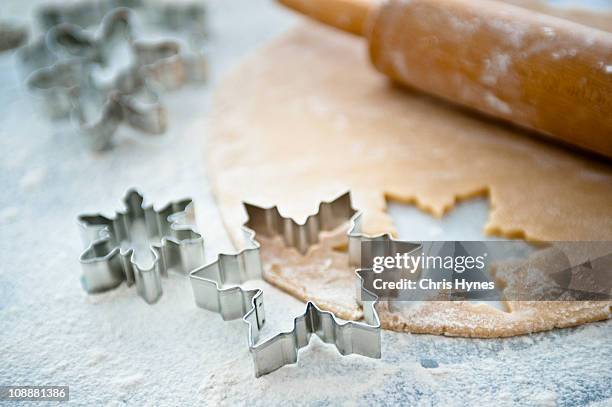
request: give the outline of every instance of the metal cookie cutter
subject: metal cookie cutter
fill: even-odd
[[[207,61],[201,52],[201,48],[207,36],[206,9],[202,4],[186,2],[168,3],[148,2],[141,0],[96,0],[94,1],[81,1],[70,4],[47,4],[37,9],[37,20],[42,30],[47,31],[59,25],[66,24],[83,28],[101,24],[107,15],[117,8],[129,9],[144,25],[169,32],[183,34],[182,37],[186,36],[186,44],[176,38],[166,42],[180,48],[180,53],[174,56],[170,64],[174,70],[183,71],[183,82],[193,82],[204,81],[208,74]]]
[[[153,92],[147,92],[146,85],[140,76],[140,60],[136,57],[136,63],[125,69],[105,83],[96,80],[93,75],[97,67],[107,65],[111,58],[112,50],[118,46],[131,46],[131,35],[129,23],[130,12],[126,9],[116,9],[105,17],[97,34],[92,35],[73,25],[65,24],[56,26],[47,32],[43,45],[35,44],[31,50],[23,50],[21,59],[32,65],[33,72],[26,81],[28,88],[40,98],[43,106],[51,118],[56,119],[70,117],[77,128],[95,150],[101,150],[109,147],[113,136],[120,123],[124,121],[136,128],[152,134],[164,133],[166,126],[165,112]],[[149,97],[148,103],[135,104],[136,93],[143,93]],[[35,64],[45,64],[50,62],[54,64],[37,69]],[[164,54],[160,49],[159,56],[163,58]]]
[[[95,35],[74,24],[64,23],[54,26],[47,32],[44,39],[25,48],[19,53],[24,70],[33,72],[26,81],[28,88],[40,96],[44,106],[52,118],[61,118],[70,116],[75,126],[84,135],[95,150],[101,150],[110,147],[113,136],[120,123],[126,123],[131,127],[150,134],[160,134],[165,132],[167,124],[166,113],[157,96],[159,91],[175,89],[188,82],[203,81],[207,74],[206,59],[200,54],[189,56],[182,52],[179,43],[172,41],[149,43],[135,40],[132,27],[133,12],[126,8],[117,8],[105,15]],[[112,68],[112,62],[116,60],[117,51],[127,51],[129,64],[118,70]]]
[[[12,22],[8,21],[0,21],[0,52],[6,51],[20,46],[26,42],[28,37],[28,32],[26,28],[22,26]]]
[[[115,217],[109,218],[99,214],[79,216],[78,220],[81,227],[83,239],[88,246],[80,257],[83,273],[81,280],[83,288],[89,293],[96,293],[113,289],[124,281],[129,285],[136,284],[138,294],[148,303],[155,303],[162,294],[161,277],[167,275],[170,268],[185,274],[204,263],[204,250],[203,237],[192,229],[195,215],[192,201],[188,199],[172,202],[157,211],[152,205],[143,206],[143,196],[133,189],[128,191],[124,199],[126,210],[117,212]]]
[[[256,377],[270,373],[285,365],[297,362],[299,350],[308,344],[313,333],[327,343],[333,343],[342,355],[355,354],[376,358],[381,357],[380,332],[380,322],[375,307],[377,296],[361,288],[361,277],[356,273],[356,279],[364,314],[364,322],[341,321],[330,312],[322,310],[309,301],[303,314],[295,318],[293,330],[281,333],[261,343],[257,343],[265,320],[262,290],[244,290],[239,286],[248,280],[261,279],[262,266],[256,234],[260,233],[267,236],[281,235],[287,245],[295,247],[304,254],[312,244],[318,243],[319,232],[332,230],[349,221],[349,259],[351,266],[359,263],[361,232],[361,218],[351,206],[350,194],[346,193],[331,201],[321,203],[317,214],[309,216],[302,225],[289,218],[283,218],[276,207],[266,208],[245,204],[249,220],[243,227],[248,247],[234,255],[221,254],[216,261],[192,271],[190,277],[197,306],[219,313],[225,320],[241,318],[248,326],[248,345],[253,358]]]
[[[114,48],[130,43],[132,39],[131,27],[129,21],[131,12],[127,9],[116,9],[105,17],[95,34],[87,32],[75,25],[63,24],[55,26],[46,32],[42,38],[19,51],[19,58],[23,69],[29,76],[26,81],[26,85],[33,91],[41,93],[51,116],[55,119],[68,116],[73,107],[70,103],[71,93],[71,88],[90,85],[91,71],[95,69],[96,65],[105,66],[110,62]],[[65,102],[55,107],[58,96]],[[112,87],[113,83],[107,83],[106,87]],[[126,71],[120,74],[125,75]],[[55,100],[55,104],[50,103]]]
[[[188,34],[191,45],[197,47],[194,51],[204,64],[203,56],[199,54],[203,41],[206,37],[206,10],[204,6],[198,3],[167,3],[147,2],[143,0],[86,0],[69,3],[46,4],[38,8],[36,16],[41,31],[46,32],[59,25],[77,26],[82,29],[103,25],[103,20],[117,8],[129,9],[145,25],[171,32]],[[35,42],[26,48],[20,55],[21,62],[27,72],[50,65],[49,56],[44,39]],[[181,55],[187,59],[191,59],[195,56]],[[200,77],[207,72],[201,72]],[[183,55],[186,50],[182,50]]]
[[[206,35],[206,8],[200,3],[166,2],[146,2],[142,0],[97,0],[93,1],[82,1],[69,4],[45,4],[37,10],[37,19],[40,26],[44,31],[62,23],[74,24],[84,28],[99,23],[106,14],[115,8],[122,7],[130,8],[142,16],[145,21],[151,25],[172,31],[183,31],[188,33],[195,42],[203,40]]]

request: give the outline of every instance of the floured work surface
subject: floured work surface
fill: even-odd
[[[226,226],[237,243],[245,216],[240,201],[263,205],[279,205],[284,214],[301,220],[315,211],[318,203],[350,188],[357,209],[364,210],[367,233],[394,231],[391,219],[385,212],[386,198],[416,205],[436,216],[442,216],[457,200],[487,193],[492,207],[486,233],[537,240],[612,240],[612,165],[590,159],[465,112],[424,95],[395,87],[371,68],[363,41],[311,23],[282,37],[254,55],[223,82],[218,91],[212,118],[212,130],[207,149],[213,185]],[[482,303],[430,303],[407,310],[394,310],[384,304],[380,307],[382,323],[387,329],[471,336],[508,336],[610,318],[610,304],[592,303],[553,304],[549,307],[527,307],[516,313],[506,313]],[[263,277],[302,299],[313,299],[321,306],[342,316],[355,316],[355,300],[340,294],[334,302],[325,293],[353,291],[353,280],[328,274],[326,284],[299,293],[304,280],[292,265],[291,255],[277,255],[274,278],[267,272]],[[332,266],[329,274],[341,272]]]

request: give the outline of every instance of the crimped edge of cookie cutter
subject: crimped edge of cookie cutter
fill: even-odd
[[[156,302],[162,295],[161,277],[166,277],[170,268],[186,273],[204,263],[204,238],[184,221],[195,217],[194,205],[191,199],[186,199],[170,202],[160,209],[155,209],[153,205],[143,205],[143,195],[135,189],[129,189],[124,198],[125,210],[116,212],[115,216],[110,218],[99,213],[90,215],[83,214],[78,217],[83,239],[88,246],[79,257],[83,272],[81,279],[82,286],[89,293],[97,293],[107,291],[116,287],[124,281],[130,286],[135,284],[139,295],[149,304]],[[159,237],[159,244],[153,243],[149,245],[152,255],[151,265],[147,267],[137,263],[133,246],[125,250],[121,248],[121,241],[130,237],[130,227],[137,218],[143,221],[148,237]]]
[[[7,51],[21,46],[27,41],[29,34],[28,30],[22,25],[12,21],[0,20],[0,52]]]
[[[203,4],[196,2],[164,2],[160,3],[143,0],[101,0],[89,1],[85,0],[69,4],[45,4],[39,7],[36,12],[36,18],[41,29],[47,30],[54,26],[64,23],[76,24],[84,28],[99,23],[106,13],[118,7],[126,7],[142,15],[144,19],[151,23],[172,31],[179,31],[186,30],[199,37],[204,37],[206,33],[206,18],[208,13],[206,8]]]
[[[253,359],[255,376],[259,377],[272,372],[285,365],[298,362],[298,350],[308,345],[313,333],[326,343],[333,343],[342,355],[357,354],[373,358],[381,358],[380,322],[375,306],[377,298],[374,294],[362,288],[362,277],[355,270],[358,296],[363,307],[364,321],[341,321],[331,312],[323,311],[312,302],[307,303],[305,312],[294,319],[294,328],[290,331],[282,332],[258,344],[260,331],[265,323],[265,312],[263,302],[263,291],[259,289],[245,290],[240,287],[244,282],[261,278],[262,266],[256,234],[260,227],[266,229],[263,234],[282,236],[286,244],[294,247],[304,254],[312,244],[318,243],[319,232],[332,230],[348,221],[349,253],[349,264],[354,265],[359,263],[361,239],[369,238],[362,234],[361,213],[355,211],[351,205],[350,193],[347,192],[330,201],[321,202],[317,213],[308,217],[304,223],[300,224],[280,214],[277,207],[266,208],[245,204],[249,219],[243,227],[248,247],[235,254],[221,254],[216,261],[194,270],[189,274],[197,306],[220,314],[224,320],[241,318],[248,326],[248,346]],[[392,239],[388,234],[370,238]],[[224,289],[227,284],[233,285]]]

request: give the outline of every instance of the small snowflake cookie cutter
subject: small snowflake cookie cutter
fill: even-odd
[[[89,293],[97,293],[110,290],[125,282],[130,286],[135,284],[137,292],[148,304],[155,303],[162,295],[161,278],[167,276],[170,269],[186,274],[205,262],[203,237],[192,228],[195,218],[194,207],[191,198],[171,202],[160,209],[156,209],[151,205],[143,205],[143,196],[134,189],[130,189],[124,198],[125,210],[116,212],[115,217],[107,217],[101,214],[79,215],[78,221],[86,247],[80,258],[83,273],[81,279],[82,287]],[[146,241],[146,247],[140,247],[136,250],[135,240]],[[143,261],[142,254],[148,251],[149,257]]]

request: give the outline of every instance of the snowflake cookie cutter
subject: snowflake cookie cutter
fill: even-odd
[[[11,21],[0,20],[0,52],[2,52],[13,49],[19,47],[24,44],[27,40],[28,36],[28,30],[24,26]]]
[[[159,91],[176,89],[187,83],[204,81],[208,71],[206,60],[202,54],[186,55],[177,41],[162,41],[150,43],[134,39],[132,26],[134,12],[127,8],[114,8],[103,17],[97,32],[93,34],[76,24],[63,22],[50,28],[42,39],[20,50],[19,56],[24,70],[30,73],[26,80],[27,87],[39,97],[49,116],[54,119],[68,117],[94,150],[103,150],[111,147],[113,137],[120,124],[124,123],[137,130],[152,135],[165,133],[167,126],[166,112],[159,99]],[[129,50],[130,63],[108,78],[100,79],[97,74],[110,64],[114,57],[113,53],[120,45]]]
[[[171,202],[160,209],[156,209],[151,205],[143,205],[143,196],[134,189],[130,189],[124,198],[125,210],[116,212],[115,216],[110,218],[101,214],[79,215],[78,221],[86,247],[80,258],[83,273],[81,279],[82,287],[89,293],[97,293],[111,290],[125,281],[129,286],[135,284],[137,292],[148,304],[156,302],[162,294],[161,277],[166,277],[170,268],[184,274],[205,263],[203,237],[190,226],[195,223],[195,215],[193,203],[189,198]],[[136,240],[146,241],[146,247],[137,247],[150,254],[148,259],[137,258]]]
[[[308,217],[302,225],[292,219],[283,217],[276,207],[266,208],[245,204],[248,220],[243,227],[247,247],[235,254],[220,254],[216,261],[198,268],[189,274],[196,304],[200,307],[220,314],[225,321],[242,318],[248,327],[248,346],[253,359],[255,376],[259,377],[272,372],[285,365],[297,362],[299,349],[307,346],[313,333],[326,343],[333,343],[341,355],[356,354],[373,358],[381,358],[380,322],[375,306],[378,297],[362,287],[362,278],[356,269],[357,298],[363,306],[364,322],[338,320],[333,313],[322,310],[312,302],[307,303],[305,312],[294,319],[294,328],[290,331],[282,332],[258,344],[260,332],[265,322],[265,313],[263,301],[263,291],[259,289],[244,290],[239,286],[249,280],[261,279],[263,269],[259,251],[260,245],[255,238],[258,233],[268,236],[281,235],[286,245],[294,247],[303,254],[312,245],[318,242],[319,232],[332,230],[348,222],[349,250],[349,265],[359,267],[362,239],[393,239],[388,235],[366,237],[362,232],[362,216],[352,208],[350,194],[346,193],[328,202],[322,202],[317,213]]]

